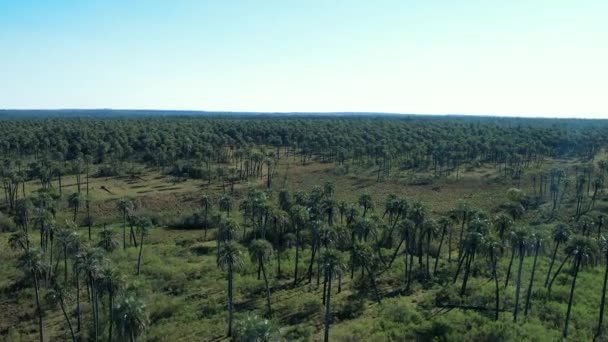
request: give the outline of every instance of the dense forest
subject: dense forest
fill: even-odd
[[[316,340],[357,341],[503,341],[608,340],[604,311],[608,278],[608,244],[605,218],[608,208],[604,180],[608,173],[608,120],[536,119],[456,116],[225,114],[122,112],[24,113],[0,112],[0,175],[5,193],[0,208],[0,337],[9,341],[124,341],[215,341],[225,339],[244,341]]]

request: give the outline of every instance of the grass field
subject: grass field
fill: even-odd
[[[103,222],[121,238],[123,228],[115,201],[123,197],[137,198],[141,212],[160,218],[159,225],[153,228],[144,245],[142,275],[135,275],[138,252],[136,247],[120,248],[107,256],[124,274],[126,282],[145,298],[150,321],[146,337],[148,341],[191,340],[217,341],[226,338],[226,274],[216,266],[214,229],[205,237],[202,230],[175,230],[165,226],[163,218],[185,215],[200,209],[199,199],[205,193],[217,199],[223,191],[221,184],[194,180],[175,180],[147,168],[138,178],[118,178],[90,177],[90,186],[95,239]],[[436,307],[435,301],[438,296],[452,296],[450,290],[458,286],[425,285],[416,283],[409,293],[402,293],[403,261],[399,256],[392,268],[378,277],[378,286],[384,300],[380,305],[376,303],[368,284],[357,275],[352,280],[348,274],[343,275],[342,291],[332,297],[332,339],[338,341],[367,341],[408,340],[440,333],[468,336],[473,340],[526,340],[551,341],[559,339],[559,328],[563,317],[547,317],[544,306],[552,306],[550,312],[563,312],[569,284],[567,275],[559,276],[551,296],[541,288],[534,292],[530,320],[533,324],[516,324],[511,322],[513,286],[501,287],[504,311],[498,323],[491,320],[493,313]],[[427,174],[408,171],[377,183],[374,170],[361,168],[344,175],[337,174],[335,165],[315,162],[303,165],[291,160],[280,165],[278,175],[273,179],[274,187],[308,191],[328,181],[335,183],[336,199],[354,202],[362,192],[370,193],[379,208],[386,196],[391,193],[426,203],[432,215],[444,214],[461,200],[490,213],[506,200],[507,190],[517,185],[516,181],[503,179],[495,167],[477,167],[462,171],[458,178],[434,179]],[[280,328],[282,336],[288,340],[321,340],[323,331],[322,283],[319,287],[314,276],[311,283],[303,278],[299,287],[293,288],[294,252],[292,248],[281,256],[282,277],[277,276],[275,257],[268,265],[273,307],[273,320]],[[34,341],[37,333],[33,289],[16,290],[25,275],[16,266],[17,253],[7,247],[9,233],[1,233],[0,241],[0,332],[6,341]],[[234,278],[236,322],[250,314],[265,315],[264,282],[256,278],[256,266],[247,261],[246,268]],[[588,339],[593,329],[593,312],[587,312],[598,300],[593,297],[577,297],[572,324],[572,338]],[[466,305],[491,306],[493,286],[486,271],[478,268],[470,283]],[[45,303],[45,329],[52,340],[69,338],[61,312]],[[578,290],[582,293],[600,293],[600,268],[583,273]],[[237,203],[251,187],[264,188],[265,177],[235,185],[234,194]],[[76,191],[76,178],[64,176],[63,196]],[[539,260],[537,281],[542,282],[548,266],[548,253]],[[576,161],[555,161],[544,162],[542,169],[546,170],[556,166],[571,167]],[[299,267],[305,272],[310,260],[310,248],[303,251]],[[107,306],[102,299],[100,329],[105,332]],[[82,307],[84,320],[90,319],[91,308],[85,299]],[[508,258],[501,258],[498,274],[505,275]],[[527,177],[518,186],[531,193],[532,185]],[[442,258],[439,269],[455,269],[455,263],[447,264]],[[58,222],[69,218],[71,210],[67,209],[58,217]],[[38,184],[26,184],[26,192],[35,190]],[[415,179],[426,179],[425,184],[413,185]],[[525,269],[530,269],[531,258],[526,256]],[[522,278],[525,285],[530,274],[525,271]],[[36,245],[39,239],[33,233],[31,242]],[[606,212],[606,205],[602,203],[598,209]],[[523,223],[536,214],[528,213]],[[81,227],[82,235],[86,237],[86,227]],[[233,215],[240,216],[235,207]],[[65,300],[71,304],[73,296]]]

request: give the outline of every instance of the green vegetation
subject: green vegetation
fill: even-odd
[[[9,341],[52,340],[95,341],[239,340],[244,341],[309,340],[365,341],[403,340],[480,341],[607,340],[604,309],[608,275],[608,251],[604,217],[608,211],[608,195],[605,190],[608,121],[436,117],[304,116],[226,116],[26,118],[0,120],[1,175],[5,194],[0,217],[0,337]]]

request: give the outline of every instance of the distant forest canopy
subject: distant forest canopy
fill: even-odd
[[[505,176],[519,177],[526,166],[541,162],[545,158],[577,157],[591,158],[607,143],[608,121],[599,120],[504,118],[495,117],[388,115],[290,115],[248,114],[160,115],[179,112],[162,112],[150,117],[150,111],[3,111],[0,115],[6,118],[29,112],[18,120],[0,120],[0,152],[7,160],[3,169],[5,173],[22,167],[13,165],[13,160],[26,161],[31,171],[28,178],[53,178],[70,171],[52,164],[58,162],[81,161],[104,165],[108,176],[124,161],[139,162],[156,167],[170,167],[173,175],[209,179],[218,175],[243,179],[284,156],[299,158],[303,162],[310,160],[340,164],[352,164],[378,167],[378,180],[390,174],[392,169],[433,170],[436,176],[448,175],[468,163],[491,163],[504,169]],[[50,113],[42,117],[35,113]],[[211,168],[212,164],[224,169]]]

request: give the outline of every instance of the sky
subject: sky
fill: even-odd
[[[608,1],[604,0],[419,1],[261,0],[191,0],[102,0],[0,0],[0,109],[99,108],[142,109],[181,109],[221,111],[310,112],[371,112],[569,117],[608,117]]]

